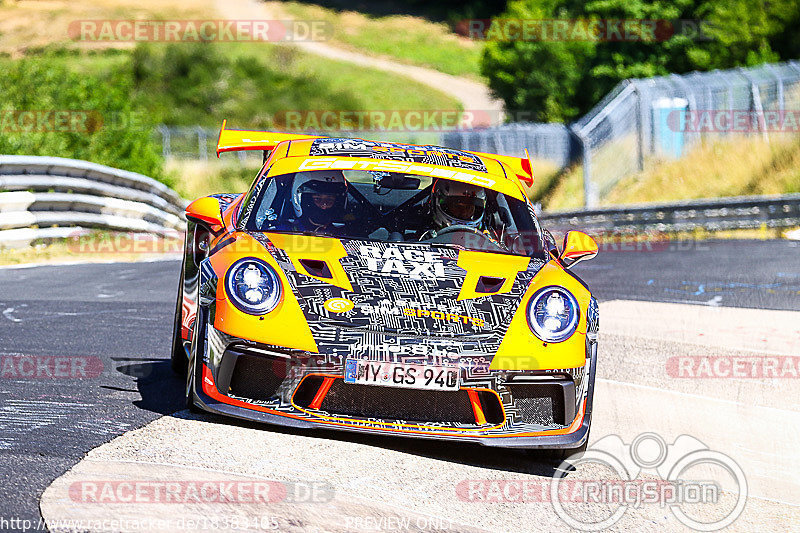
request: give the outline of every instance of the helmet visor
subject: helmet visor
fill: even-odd
[[[439,200],[440,207],[444,213],[453,218],[465,221],[472,222],[479,220],[482,216],[485,208],[485,199],[481,198],[465,196],[445,196]]]

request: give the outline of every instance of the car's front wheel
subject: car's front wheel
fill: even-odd
[[[195,393],[196,379],[198,375],[198,366],[197,361],[202,360],[198,354],[198,346],[200,334],[198,334],[197,328],[202,317],[197,315],[194,325],[194,330],[191,335],[192,340],[191,345],[190,352],[186,366],[187,371],[186,375],[185,402],[186,408],[193,413],[199,413],[203,411],[195,403],[196,397]]]
[[[180,280],[178,288],[176,307],[174,317],[172,338],[171,357],[171,367],[173,371],[179,375],[186,375],[188,364],[188,360],[182,336],[182,314],[183,296],[184,274],[184,266],[182,262]]]

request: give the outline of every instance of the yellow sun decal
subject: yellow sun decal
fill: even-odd
[[[323,303],[324,308],[330,312],[337,313],[342,313],[347,312],[353,309],[355,305],[351,300],[344,298],[330,298]]]

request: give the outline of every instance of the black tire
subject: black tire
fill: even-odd
[[[195,371],[190,371],[192,372],[187,372],[187,381],[185,397],[185,407],[192,413],[198,414],[203,412],[200,408],[195,405],[194,381],[194,377]]]
[[[197,331],[192,331],[192,341],[190,351],[190,356],[185,366],[186,370],[185,405],[188,410],[192,413],[200,413],[204,411],[195,405],[195,380],[197,376]],[[195,328],[201,319],[198,315],[195,321]]]
[[[181,334],[182,320],[183,287],[184,283],[184,265],[182,261],[181,268],[181,273],[173,324],[173,328],[171,354],[171,367],[174,372],[181,376],[185,376],[188,368],[188,359],[183,344],[183,340]]]

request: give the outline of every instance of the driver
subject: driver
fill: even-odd
[[[296,217],[295,225],[297,230],[318,233],[329,231],[335,222],[340,222],[346,210],[347,200],[347,185],[342,171],[333,171],[328,172],[314,171],[296,173],[292,195],[292,201]]]
[[[433,224],[435,230],[440,231],[447,227],[457,225],[467,226],[478,230],[482,230],[487,195],[484,188],[461,182],[442,179],[438,179],[434,184],[431,197]]]

